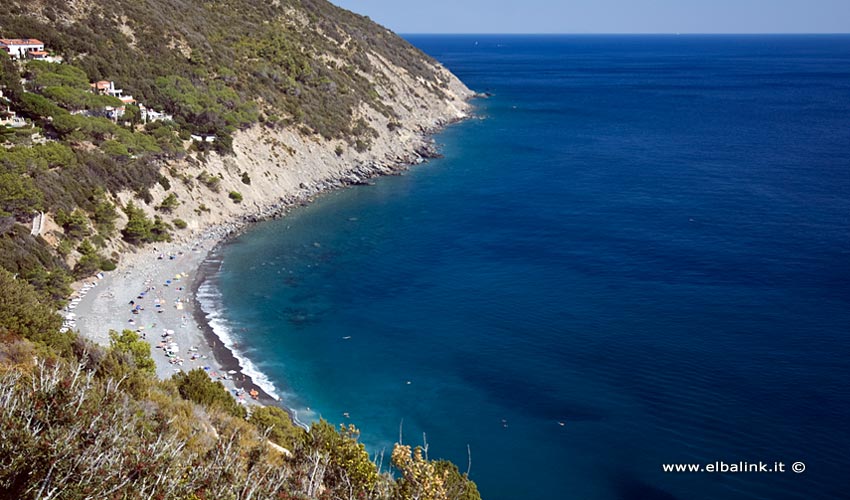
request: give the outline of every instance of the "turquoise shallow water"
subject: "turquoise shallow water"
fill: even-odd
[[[357,423],[371,452],[391,447],[402,423],[405,441],[417,443],[426,432],[432,456],[449,458],[465,466],[470,445],[473,475],[486,499],[846,499],[848,462],[850,280],[850,37],[411,37],[413,42],[446,64],[474,89],[495,94],[476,103],[478,116],[437,136],[446,157],[369,186],[333,193],[283,219],[260,224],[221,250],[222,270],[202,287],[202,301],[218,310],[213,325],[305,422],[318,418]],[[805,474],[664,474],[662,462],[806,462]]]

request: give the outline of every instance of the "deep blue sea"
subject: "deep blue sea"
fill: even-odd
[[[220,307],[213,324],[301,419],[356,423],[370,451],[390,450],[402,427],[404,442],[421,443],[426,433],[431,458],[447,457],[466,469],[469,444],[472,476],[486,500],[547,499],[605,500],[836,499],[850,497],[850,42],[848,36],[410,36],[409,40],[445,64],[473,89],[494,94],[475,103],[477,116],[436,136],[445,157],[368,186],[333,193],[283,219],[260,224],[222,249],[222,271],[203,287],[203,299]],[[664,463],[710,463],[785,462],[786,473],[662,473]],[[801,475],[789,470],[798,460],[808,467]]]

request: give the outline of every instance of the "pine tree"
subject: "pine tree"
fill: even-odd
[[[129,242],[135,244],[140,244],[150,240],[153,224],[141,208],[136,207],[134,203],[130,200],[124,210],[128,218],[128,222],[122,232],[124,239]]]

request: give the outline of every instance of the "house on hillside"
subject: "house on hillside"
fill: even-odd
[[[19,116],[7,106],[0,108],[0,127],[22,128],[26,126],[26,122],[25,119]]]
[[[103,95],[107,95],[119,98],[123,96],[123,89],[117,89],[112,81],[107,81],[103,80],[90,84],[90,86],[93,92]]]
[[[146,123],[160,121],[173,121],[173,115],[168,114],[164,112],[159,112],[152,109],[147,108],[145,105],[140,103],[139,105],[141,118],[142,123]]]
[[[12,39],[0,38],[0,50],[4,50],[6,52],[14,59],[20,59],[34,52],[44,53],[45,57],[48,55],[44,52],[45,47],[44,43],[39,40],[30,38],[20,39]]]
[[[91,90],[96,94],[112,96],[120,100],[123,106],[108,106],[104,108],[103,113],[109,118],[116,121],[124,117],[126,110],[126,105],[135,104],[137,101],[131,96],[125,96],[122,89],[116,88],[113,81],[102,80],[90,84]]]

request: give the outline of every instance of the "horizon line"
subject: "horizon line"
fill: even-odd
[[[481,36],[503,36],[507,35],[526,36],[849,36],[850,32],[721,32],[717,33],[707,32],[414,32],[396,31],[400,35],[424,35]]]

